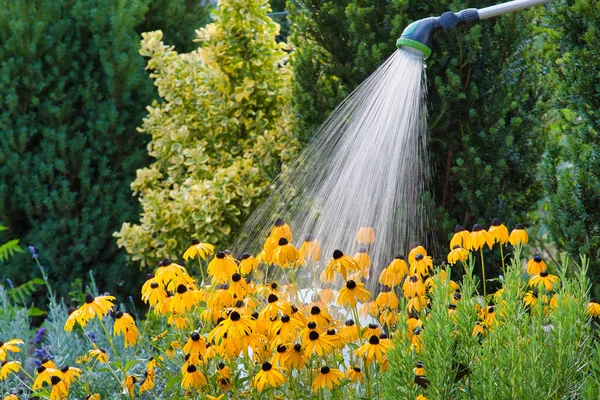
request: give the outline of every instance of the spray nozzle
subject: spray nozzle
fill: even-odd
[[[431,53],[429,45],[431,36],[434,31],[439,30],[450,31],[456,28],[456,26],[462,23],[467,24],[479,21],[478,10],[473,8],[463,10],[457,13],[447,12],[438,17],[429,17],[414,22],[407,26],[398,40],[396,44],[398,48],[405,46],[415,49],[423,53],[425,58],[428,58]]]

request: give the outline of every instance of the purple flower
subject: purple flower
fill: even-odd
[[[45,328],[41,327],[41,329],[40,327],[35,335],[34,339],[34,343],[38,343],[42,340],[42,336],[45,334],[46,330]]]
[[[35,247],[31,245],[29,247],[28,245],[28,250],[30,253],[32,257],[32,258],[37,259],[38,257],[38,255]]]
[[[96,343],[97,337],[95,333],[96,332],[91,331],[90,332],[86,332],[86,335],[92,343]]]

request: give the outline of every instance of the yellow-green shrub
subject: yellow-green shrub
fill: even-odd
[[[140,224],[125,223],[115,235],[133,259],[146,266],[163,257],[178,258],[193,236],[221,245],[243,222],[248,213],[266,194],[269,183],[296,154],[298,146],[291,134],[290,85],[291,74],[287,64],[286,45],[275,42],[280,27],[268,17],[269,6],[266,0],[226,0],[220,2],[212,23],[195,32],[201,47],[191,53],[179,54],[162,42],[162,33],[158,31],[143,34],[141,54],[150,58],[148,66],[162,101],[155,101],[148,109],[148,114],[139,130],[152,136],[148,150],[154,161],[149,167],[138,170],[136,179],[131,186],[143,207]]]

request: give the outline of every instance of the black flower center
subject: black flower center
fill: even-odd
[[[64,373],[68,372],[69,368],[68,366],[64,366],[61,368],[61,372]]]
[[[278,297],[276,295],[272,294],[271,293],[268,297],[268,303],[273,303],[278,301]]]
[[[159,266],[167,266],[171,264],[171,260],[169,258],[165,258],[160,262]]]
[[[151,284],[151,288],[153,289],[157,289],[159,286],[158,282],[152,282]]]
[[[317,331],[311,331],[309,334],[309,339],[312,341],[318,340],[320,335],[319,334]]]
[[[456,308],[457,308],[455,304],[450,304],[449,307],[450,310],[456,310]]]
[[[287,347],[283,345],[278,345],[277,350],[278,353],[284,353],[287,349]]]
[[[122,318],[123,316],[123,312],[119,310],[119,312],[118,310],[115,314],[115,318],[118,319]]]
[[[356,282],[353,280],[348,280],[346,284],[346,288],[351,290],[356,288]]]
[[[409,279],[411,283],[416,283],[418,280],[417,276],[411,276]]]
[[[51,381],[52,385],[56,385],[61,382],[61,378],[55,375],[51,377]]]
[[[350,319],[345,321],[345,326],[353,326],[355,325],[354,320]]]
[[[233,311],[232,313],[231,311],[230,317],[231,321],[239,321],[241,317],[239,313],[237,311]]]
[[[85,298],[85,302],[88,304],[91,304],[93,301],[94,303],[95,297],[91,294],[87,294]]]
[[[319,315],[321,313],[321,309],[317,306],[313,306],[310,311],[311,315]]]
[[[327,366],[325,366],[321,368],[321,374],[328,374],[330,372],[330,368]]]
[[[280,238],[278,244],[280,245],[278,246],[283,246],[288,244],[289,243],[287,239],[285,238]]]
[[[333,253],[333,258],[337,260],[338,259],[340,259],[344,255],[342,251],[338,250],[335,250]]]
[[[274,224],[276,227],[280,227],[284,225],[285,224],[283,220],[284,219],[278,218],[277,218]]]
[[[307,233],[309,234],[306,234],[305,239],[306,242],[312,242],[314,239],[313,235],[311,233]]]
[[[460,300],[462,297],[461,293],[457,291],[455,291],[453,296],[455,300]]]
[[[220,259],[224,259],[225,257],[225,253],[223,251],[219,251],[218,253],[217,251],[216,258]]]
[[[520,224],[516,224],[515,226],[515,229],[524,229],[524,226],[523,225],[519,223]]]
[[[294,346],[294,350],[298,352],[300,352],[302,347],[301,344],[297,343]]]
[[[452,250],[459,249],[460,247],[460,245],[454,245],[452,248]]]
[[[266,362],[262,364],[262,370],[266,372],[267,371],[271,370],[272,369],[272,365],[268,362]]]
[[[308,326],[309,329],[315,329],[317,326],[316,322],[312,321],[310,322],[309,322],[307,326]]]
[[[195,365],[188,365],[187,370],[188,373],[192,373],[196,372],[197,369]]]
[[[281,321],[284,323],[288,323],[290,321],[290,317],[289,316],[284,314],[283,316],[282,314]]]
[[[361,372],[361,368],[357,367],[354,367],[353,370],[358,373],[359,373]]]
[[[380,338],[375,335],[372,335],[369,340],[369,342],[371,345],[375,345],[379,344],[380,340],[378,339]]]
[[[185,285],[181,284],[179,285],[178,285],[177,289],[177,293],[179,294],[183,294],[187,291],[187,287]]]
[[[270,287],[272,288],[270,289],[276,290],[278,288],[278,284],[275,282],[271,282]]]
[[[233,282],[239,282],[241,279],[241,275],[238,273],[234,273],[231,278]]]
[[[379,338],[380,339],[386,339],[388,338],[387,334],[383,333],[380,333]]]
[[[476,232],[484,230],[483,229],[483,227],[479,224],[475,224],[472,229],[472,231]]]
[[[536,254],[535,256],[534,254],[533,260],[538,263],[542,261],[542,257],[538,254]]]
[[[374,324],[369,324],[368,327],[370,329],[377,329],[378,327],[378,325]]]
[[[457,225],[455,226],[454,233],[458,233],[467,230],[462,226],[457,224]]]
[[[423,254],[418,254],[415,256],[415,260],[418,261],[422,260],[424,258]]]
[[[42,365],[43,366],[38,367],[37,369],[37,373],[39,374],[43,373],[46,369],[46,367]]]
[[[547,277],[549,275],[547,271],[542,271],[540,274],[541,277]]]
[[[501,219],[500,221],[498,218],[494,218],[492,222],[492,226],[498,226],[502,225]]]
[[[400,255],[398,255],[394,257],[396,258],[394,259],[404,260],[404,256]]]
[[[366,247],[360,247],[357,252],[360,253],[367,253],[367,251]]]
[[[198,239],[194,238],[193,238],[191,242],[191,245],[196,245],[200,244],[200,241]]]
[[[200,336],[198,332],[193,332],[190,336],[191,340],[194,341],[198,341],[200,338]]]
[[[241,259],[244,260],[249,258],[250,256],[250,254],[248,253],[244,253],[241,255]]]
[[[336,334],[336,333],[335,329],[330,329],[326,332],[328,333],[326,334],[331,336]]]

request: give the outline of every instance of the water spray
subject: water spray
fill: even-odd
[[[431,53],[429,45],[432,33],[438,30],[450,31],[456,28],[460,24],[470,25],[482,20],[504,15],[513,12],[549,3],[552,0],[516,0],[480,9],[472,8],[466,9],[455,13],[451,12],[447,12],[438,17],[429,17],[414,22],[407,26],[396,43],[398,48],[405,47],[409,47],[418,50],[424,54],[425,59],[429,57]]]

